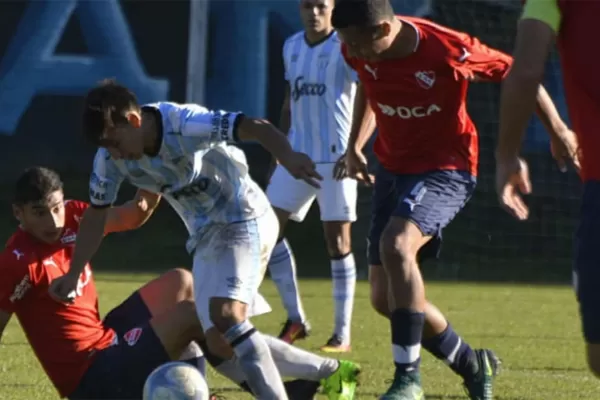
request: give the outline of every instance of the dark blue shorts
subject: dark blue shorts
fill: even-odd
[[[104,321],[105,325],[112,328],[117,333],[118,343],[99,352],[83,377],[77,389],[68,399],[72,400],[141,399],[145,381],[148,375],[158,366],[170,360],[162,344],[150,325],[151,314],[139,294],[136,292],[107,315]]]
[[[441,248],[441,232],[463,207],[471,196],[476,186],[476,178],[467,172],[459,171],[437,171],[416,175],[399,175],[389,172],[380,166],[376,174],[372,198],[372,217],[368,240],[368,259],[370,265],[381,265],[379,246],[381,236],[391,217],[400,217],[411,221],[417,225],[424,235],[432,236],[431,240],[423,247],[419,253],[420,260],[430,257],[437,257]]]
[[[600,244],[600,181],[589,181],[584,184],[580,221],[575,237],[574,285],[579,305],[584,337],[588,343],[600,344],[600,252],[598,248]]]

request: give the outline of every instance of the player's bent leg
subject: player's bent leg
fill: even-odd
[[[324,221],[324,231],[328,252],[331,262],[331,271],[333,287],[334,310],[334,332],[325,345],[320,348],[323,352],[346,352],[350,351],[351,322],[356,284],[356,265],[351,249],[351,221]]]
[[[193,301],[194,297],[193,286],[193,278],[191,272],[181,268],[176,268],[167,272],[138,289],[138,293],[148,308],[152,315],[158,315],[165,312],[176,304],[182,301]]]
[[[142,398],[142,391],[146,378],[155,368],[168,361],[177,360],[191,341],[203,339],[203,333],[197,317],[193,301],[181,301],[168,311],[130,329],[124,333],[118,333],[115,344],[97,353],[91,365],[82,379],[78,388],[69,398],[73,400],[93,399]]]
[[[238,364],[247,378],[248,383],[256,397],[268,399],[287,399],[285,388],[264,338],[256,329],[248,318],[248,305],[252,303],[264,276],[268,260],[275,244],[278,232],[272,228],[278,224],[274,212],[270,210],[261,217],[251,220],[214,227],[212,232],[208,232],[210,241],[197,248],[194,257],[194,269],[195,293],[198,315],[203,326],[205,326],[209,347],[219,333],[223,334],[235,353]]]
[[[268,266],[271,278],[275,285],[278,291],[284,307],[287,313],[287,318],[279,335],[279,338],[289,343],[292,343],[297,340],[306,338],[309,334],[310,330],[310,326],[307,320],[299,292],[299,288],[295,258],[291,248],[284,236],[284,231],[291,214],[290,212],[276,207],[272,207],[279,222],[280,228],[279,237],[271,256]]]
[[[600,253],[597,249],[600,238],[600,181],[589,181],[584,183],[579,222],[575,237],[573,284],[578,302],[583,334],[586,344],[587,361],[590,369],[595,376],[600,378],[600,293],[597,289],[600,285]]]

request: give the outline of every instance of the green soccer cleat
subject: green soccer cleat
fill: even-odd
[[[491,350],[485,349],[479,349],[475,351],[479,369],[473,379],[463,382],[468,395],[471,400],[493,400],[493,381],[499,370],[499,367],[501,363],[499,359]]]
[[[395,376],[393,381],[386,393],[379,397],[379,400],[424,400],[425,398],[424,393],[422,389],[420,375],[418,371],[410,372],[400,372],[396,370]]]
[[[321,380],[323,394],[326,395],[329,400],[353,400],[355,397],[356,388],[358,384],[358,376],[361,370],[359,364],[344,360],[340,360],[338,369],[329,377]]]

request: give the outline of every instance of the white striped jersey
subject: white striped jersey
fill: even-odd
[[[134,186],[156,193],[162,193],[183,221],[190,235],[186,248],[191,253],[202,240],[202,236],[211,226],[249,220],[264,214],[270,206],[265,194],[251,178],[245,155],[240,149],[227,143],[234,139],[236,122],[242,114],[222,111],[212,111],[198,105],[163,102],[145,106],[143,110],[154,110],[162,121],[162,144],[157,156],[144,156],[138,160],[114,160],[106,149],[100,148],[97,152],[90,181],[90,194],[92,206],[109,206],[115,201],[121,182],[126,179]]]
[[[290,84],[291,125],[289,135],[292,146],[295,151],[306,153],[317,163],[335,162],[346,149],[351,126],[354,100],[358,78],[354,70],[347,65],[341,53],[341,43],[335,31],[322,41],[314,44],[307,44],[303,30],[288,38],[283,47],[283,53],[285,72],[285,78]]]

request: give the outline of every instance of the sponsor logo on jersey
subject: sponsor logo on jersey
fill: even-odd
[[[60,240],[62,244],[70,244],[75,242],[76,240],[77,234],[72,231],[68,228],[64,231],[62,238]]]
[[[293,88],[291,96],[294,101],[298,101],[301,97],[306,96],[315,96],[322,97],[326,92],[327,88],[325,84],[321,83],[317,83],[305,82],[304,76],[300,76],[295,79]]]
[[[402,119],[423,118],[428,117],[433,114],[441,112],[442,110],[438,105],[434,104],[426,106],[396,106],[396,107],[378,103],[378,105],[382,113],[388,116],[397,116]]]

